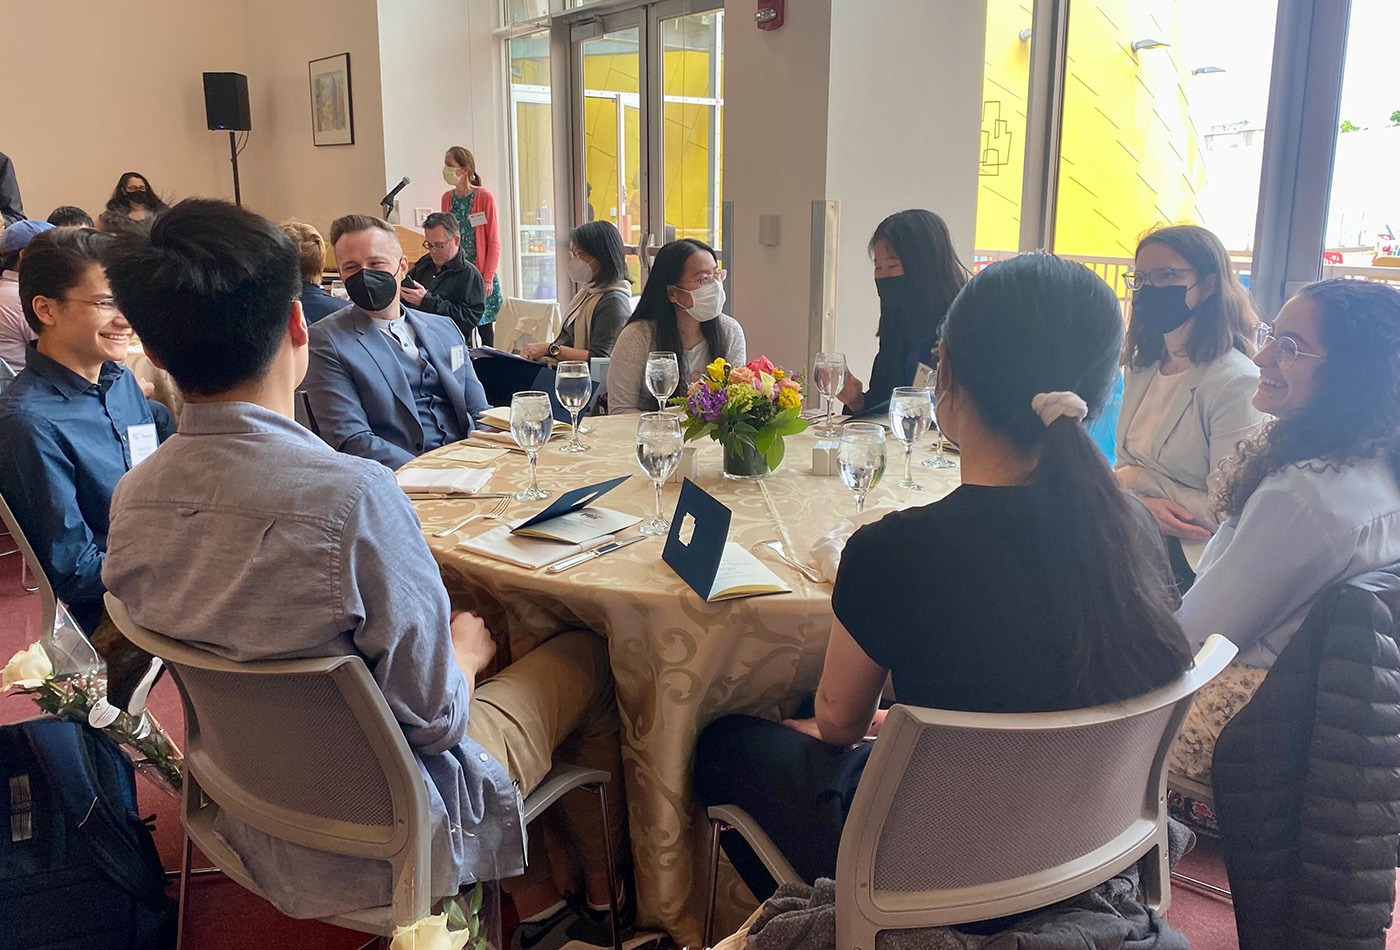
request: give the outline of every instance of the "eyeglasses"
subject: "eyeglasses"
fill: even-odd
[[[722,283],[727,278],[727,270],[721,269],[713,273],[702,274],[695,278],[696,288],[703,287],[716,282]],[[687,289],[678,285],[674,285],[679,289]]]
[[[109,297],[98,300],[89,300],[81,298],[60,298],[65,302],[74,302],[86,304],[95,307],[101,315],[108,317],[117,316],[121,314],[120,308],[114,298]]]
[[[1138,290],[1149,285],[1160,288],[1173,285],[1178,275],[1185,274],[1196,274],[1194,270],[1187,268],[1182,269],[1167,267],[1163,267],[1145,271],[1131,271],[1123,274],[1123,278],[1130,290]]]
[[[435,242],[431,242],[423,241],[422,246],[426,249],[432,251],[445,249],[453,242],[449,241]]]
[[[1305,352],[1299,346],[1295,338],[1287,336],[1276,337],[1271,327],[1261,325],[1259,331],[1261,340],[1260,351],[1272,344],[1277,346],[1276,362],[1280,368],[1287,369],[1294,365],[1299,357],[1303,357],[1321,360],[1325,360],[1326,356]]]

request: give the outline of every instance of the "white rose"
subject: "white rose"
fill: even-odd
[[[448,932],[448,919],[446,913],[422,918],[411,926],[395,928],[389,950],[460,950],[466,943],[470,936],[467,930]]]
[[[53,676],[53,667],[40,642],[36,641],[27,649],[15,653],[3,669],[3,680],[0,692],[5,692],[14,687],[29,688],[39,687]]]

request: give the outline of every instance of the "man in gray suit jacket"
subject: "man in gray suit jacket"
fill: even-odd
[[[353,304],[317,322],[310,330],[308,370],[305,381],[311,412],[321,436],[336,451],[376,460],[395,470],[422,453],[466,437],[488,405],[483,388],[474,373],[462,333],[449,318],[405,308],[400,301],[400,283],[409,266],[392,229],[380,219],[364,215],[346,215],[333,222],[330,233],[340,272]]]

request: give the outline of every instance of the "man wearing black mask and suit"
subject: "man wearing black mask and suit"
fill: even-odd
[[[21,197],[13,162],[7,155],[0,153],[0,215],[5,226],[24,219]]]
[[[914,385],[920,363],[932,366],[939,328],[949,305],[969,276],[955,253],[947,226],[937,214],[919,209],[897,212],[880,223],[868,246],[874,262],[875,283],[880,299],[880,318],[877,333],[881,343],[872,367],[869,389],[851,373],[837,397],[853,415],[882,411],[894,388]]]
[[[314,421],[322,439],[338,451],[376,460],[395,470],[422,453],[466,437],[489,404],[469,358],[464,335],[449,318],[404,307],[399,284],[409,268],[393,229],[379,218],[347,214],[332,223],[330,234],[341,276],[353,304],[317,322],[309,331],[309,363],[304,385]]]

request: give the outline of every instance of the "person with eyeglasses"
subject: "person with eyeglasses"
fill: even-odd
[[[1138,242],[1133,270],[1123,276],[1132,294],[1124,353],[1125,375],[1123,398],[1116,433],[1116,473],[1122,486],[1134,492],[1152,512],[1165,538],[1179,585],[1185,590],[1194,579],[1194,566],[1219,524],[1209,498],[1209,480],[1218,467],[1261,422],[1264,414],[1250,403],[1260,374],[1251,359],[1258,317],[1248,293],[1231,267],[1228,252],[1215,234],[1192,224],[1155,228]]]
[[[1213,633],[1224,634],[1240,648],[1236,662],[1198,693],[1174,750],[1179,769],[1197,780],[1208,781],[1215,741],[1224,725],[1248,702],[1321,593],[1335,583],[1400,561],[1400,290],[1382,283],[1334,278],[1308,285],[1282,308],[1255,361],[1261,371],[1253,406],[1273,417],[1229,459],[1212,501],[1223,522],[1200,560],[1197,581],[1184,598],[1177,617],[1195,647]]]
[[[448,317],[455,323],[469,342],[478,329],[485,311],[487,293],[482,275],[468,259],[462,245],[458,221],[453,214],[438,212],[425,218],[423,247],[428,251],[414,263],[403,283],[401,294],[404,303],[420,311]]]
[[[724,312],[726,271],[720,268],[714,250],[699,240],[686,238],[668,243],[659,250],[650,269],[648,280],[630,320],[618,335],[612,351],[608,382],[609,414],[640,413],[654,406],[655,400],[646,387],[645,368],[649,352],[660,351],[676,353],[681,375],[673,396],[684,392],[715,358],[721,357],[735,366],[747,363],[745,334],[739,323]]]
[[[134,332],[112,298],[103,262],[113,239],[91,229],[48,229],[28,243],[19,288],[24,315],[37,338],[29,347],[26,366],[0,398],[0,489],[59,598],[88,635],[96,635],[104,617],[101,571],[106,549],[111,497],[118,481],[175,431],[174,421],[164,405],[148,400],[134,375],[123,364]]]
[[[568,275],[580,288],[567,307],[560,332],[553,342],[530,342],[521,347],[520,355],[529,360],[585,361],[594,358],[610,357],[616,339],[631,315],[631,288],[623,243],[617,228],[609,221],[589,221],[570,232]]]

